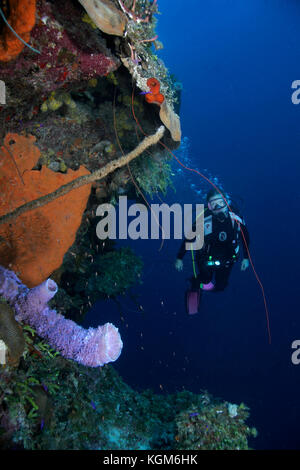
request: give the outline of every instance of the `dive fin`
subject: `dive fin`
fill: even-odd
[[[198,313],[199,305],[200,301],[201,291],[199,290],[191,290],[186,292],[186,300],[187,312],[190,316],[191,315]]]

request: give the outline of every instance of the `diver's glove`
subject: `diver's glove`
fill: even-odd
[[[245,257],[242,261],[241,266],[241,271],[245,271],[249,266],[249,264],[250,264],[248,259],[246,258]]]
[[[175,269],[178,271],[182,271],[183,269],[183,261],[181,259],[177,259],[175,263]]]

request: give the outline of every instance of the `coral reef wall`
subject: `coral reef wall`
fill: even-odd
[[[197,395],[187,392],[171,395],[155,395],[149,390],[138,393],[125,384],[108,362],[117,361],[124,346],[118,328],[109,322],[95,328],[84,329],[79,324],[85,312],[98,301],[122,295],[141,279],[143,260],[127,247],[118,249],[112,240],[99,240],[96,235],[96,211],[99,203],[106,202],[116,205],[120,194],[138,200],[165,192],[172,184],[172,167],[168,149],[177,148],[181,143],[180,96],[175,79],[155,52],[162,47],[155,30],[158,2],[154,0],[8,0],[0,3],[0,79],[4,85],[5,101],[1,96],[0,118],[0,449],[70,449],[247,449],[249,437],[256,434],[247,424],[248,410],[246,406],[216,401],[204,390]],[[86,184],[77,188],[78,178],[95,177]],[[133,157],[119,166],[125,154]],[[107,172],[100,177],[97,172],[107,168]]]
[[[157,395],[148,390],[138,392],[127,385],[110,365],[105,365],[101,369],[89,368],[64,358],[53,351],[45,341],[41,341],[33,328],[23,327],[26,340],[25,349],[26,357],[18,368],[6,368],[0,376],[0,449],[57,450],[132,450],[145,449],[162,451],[180,449],[196,450],[203,449],[214,450],[219,449],[236,450],[249,448],[249,444],[257,431],[246,423],[249,413],[248,408],[242,403],[238,405],[214,399],[207,391],[201,391],[197,394],[185,391],[170,395]]]

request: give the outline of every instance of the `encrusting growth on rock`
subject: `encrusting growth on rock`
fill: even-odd
[[[35,24],[36,18],[36,0],[9,0],[9,7],[10,13],[7,21],[14,31],[27,43],[30,39],[30,33]],[[10,28],[6,25],[4,28],[0,38],[0,61],[4,62],[8,62],[18,56],[25,46],[16,36]]]

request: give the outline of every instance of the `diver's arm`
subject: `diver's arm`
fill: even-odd
[[[185,246],[186,240],[184,239],[177,254],[177,257],[175,263],[175,269],[178,271],[182,271],[183,267],[183,258],[186,252],[186,248]]]
[[[181,245],[177,254],[177,257],[175,262],[175,266],[176,270],[181,271],[182,271],[183,267],[183,259],[185,255],[187,250],[186,247],[186,243],[189,242],[193,242],[197,239],[196,238],[195,236],[193,240],[189,240],[186,238],[185,237],[181,244]],[[193,227],[194,232],[196,227],[196,222],[194,222]]]
[[[187,250],[186,249],[186,239],[184,239],[181,244],[180,248],[177,254],[177,259],[182,260],[183,260],[183,259],[185,255]]]
[[[248,230],[245,224],[240,224],[241,235],[241,239],[243,252],[243,257],[244,255],[241,265],[241,271],[245,271],[249,266],[250,262],[249,261],[249,255],[248,251],[249,247],[250,239]]]
[[[248,255],[247,245],[249,248],[250,239],[248,230],[245,224],[245,221],[243,217],[240,213],[235,207],[231,206],[231,214],[232,214],[235,221],[236,222],[240,232],[239,238],[241,242],[243,253],[243,259],[249,259],[249,253]]]
[[[195,234],[191,239],[189,239],[185,237],[181,244],[180,248],[177,254],[177,259],[182,260],[186,253],[186,251],[191,251],[186,249],[186,244],[189,243],[194,243],[196,240],[196,233],[195,235],[196,230],[197,226],[196,225],[196,220],[193,222],[192,229],[193,234]]]
[[[243,252],[243,255],[244,259],[249,259],[249,254],[247,248],[248,247],[249,249],[250,240],[249,233],[247,228],[245,224],[240,224],[241,236],[241,240]]]

